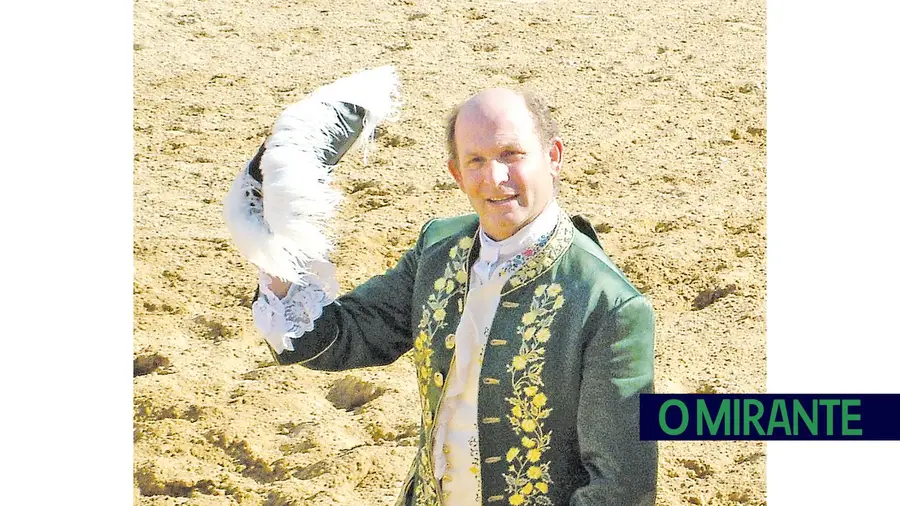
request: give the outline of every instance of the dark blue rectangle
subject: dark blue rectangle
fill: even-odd
[[[900,394],[641,394],[640,399],[640,440],[845,440],[868,441],[900,440]]]

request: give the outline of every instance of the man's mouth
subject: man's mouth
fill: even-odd
[[[518,195],[508,195],[510,196],[500,197],[488,198],[487,201],[491,203],[504,203],[509,202],[517,198]]]

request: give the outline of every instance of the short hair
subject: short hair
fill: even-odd
[[[539,96],[529,91],[517,92],[524,99],[526,107],[529,112],[533,122],[534,129],[540,140],[542,147],[549,148],[550,142],[553,138],[558,136],[558,127],[556,123],[550,115],[550,109],[546,102]],[[446,142],[449,155],[452,159],[458,161],[458,156],[455,138],[455,124],[461,108],[465,102],[454,107],[448,119],[446,127]]]

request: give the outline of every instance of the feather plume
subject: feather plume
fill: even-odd
[[[399,111],[399,80],[393,67],[385,66],[356,73],[319,88],[302,100],[288,107],[279,115],[269,136],[255,159],[248,163],[237,176],[224,202],[224,218],[238,251],[259,268],[271,275],[302,285],[311,261],[327,261],[327,255],[333,248],[328,225],[341,198],[340,192],[331,186],[331,169],[348,150],[362,147],[366,153],[378,124],[387,119],[394,119]],[[346,118],[356,118],[351,111],[353,105],[363,109],[361,125],[351,125]],[[339,139],[353,139],[349,149],[339,143]]]

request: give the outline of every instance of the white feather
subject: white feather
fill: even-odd
[[[238,174],[224,202],[224,218],[238,251],[259,268],[271,275],[302,285],[311,261],[327,261],[328,254],[333,248],[327,221],[333,218],[341,193],[331,186],[330,167],[324,164],[332,135],[346,132],[348,127],[335,109],[342,102],[358,105],[366,110],[362,131],[351,149],[368,146],[377,125],[386,119],[393,119],[399,111],[399,80],[393,67],[385,66],[356,73],[319,88],[299,102],[286,108],[276,120],[272,133],[265,142],[266,149],[260,161],[263,183],[261,187],[248,173],[249,164]],[[254,190],[262,193],[262,199],[253,195]]]

